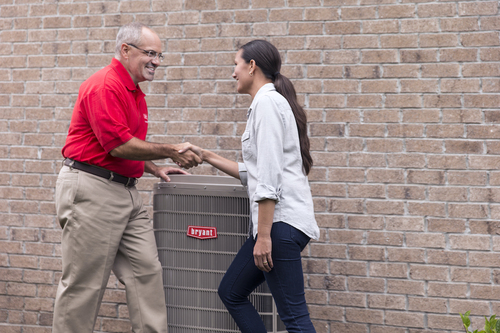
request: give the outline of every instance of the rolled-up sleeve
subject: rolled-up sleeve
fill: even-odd
[[[279,202],[281,195],[284,159],[283,152],[283,143],[285,131],[285,123],[279,108],[275,101],[269,96],[263,96],[260,100],[256,108],[255,123],[255,136],[257,159],[257,186],[252,200],[259,201],[269,199]]]
[[[244,163],[238,163],[238,170],[240,178],[241,184],[244,186],[248,186],[248,176],[246,167]]]

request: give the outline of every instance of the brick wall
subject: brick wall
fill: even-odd
[[[500,151],[500,55],[498,1],[356,0],[210,0],[84,1],[0,0],[0,332],[50,333],[54,297],[60,269],[60,230],[54,216],[54,185],[74,101],[82,81],[111,61],[118,26],[136,19],[152,26],[164,41],[166,59],[154,82],[143,84],[150,110],[149,140],[161,142],[190,141],[234,159],[239,157],[240,141],[250,97],[237,95],[231,76],[236,45],[257,38],[267,38],[281,50],[284,62],[282,73],[293,79],[301,101],[306,107],[315,166],[310,175],[321,239],[309,245],[304,252],[307,300],[318,332],[394,333],[455,332],[462,329],[458,312],[472,311],[476,328],[482,316],[500,312]],[[123,287],[112,276],[95,330],[102,332],[123,332],[129,330]],[[151,203],[154,178],[144,178],[139,185],[146,202]],[[193,172],[211,174],[216,171],[205,164]]]

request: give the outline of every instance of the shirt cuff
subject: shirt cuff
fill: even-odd
[[[262,200],[269,199],[279,202],[280,200],[281,193],[281,189],[278,189],[278,190],[271,186],[265,184],[259,183],[254,194],[253,199],[257,202]]]
[[[245,164],[243,163],[238,163],[238,168],[240,179],[241,182],[243,186],[247,186],[248,180],[247,170]]]

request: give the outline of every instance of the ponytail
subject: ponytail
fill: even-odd
[[[313,164],[313,161],[310,152],[310,142],[307,133],[307,117],[304,110],[298,103],[295,89],[291,81],[285,76],[278,73],[276,74],[274,80],[274,84],[278,93],[284,96],[290,105],[296,121],[298,131],[302,162],[305,174],[308,175]]]
[[[242,46],[242,57],[248,64],[252,58],[267,78],[273,81],[277,92],[281,94],[288,102],[292,110],[297,125],[302,161],[303,169],[306,175],[308,175],[313,165],[313,160],[310,153],[310,142],[307,133],[307,118],[305,112],[298,102],[295,89],[291,81],[279,72],[281,65],[281,58],[279,53],[275,46],[264,40],[254,40]]]

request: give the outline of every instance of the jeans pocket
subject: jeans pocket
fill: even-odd
[[[295,241],[298,245],[299,246],[301,251],[303,250],[310,240],[310,237],[309,237],[301,231],[294,227],[290,226],[291,232],[291,239]]]

